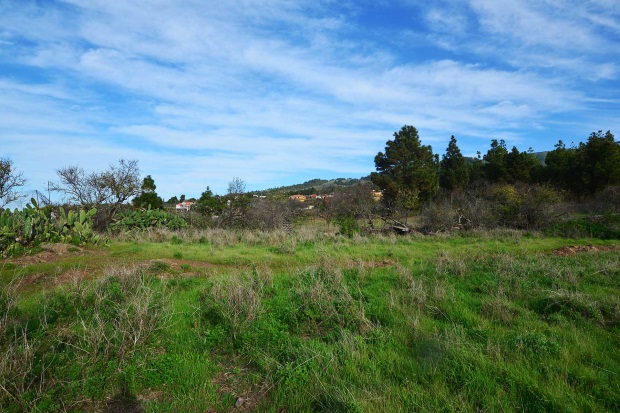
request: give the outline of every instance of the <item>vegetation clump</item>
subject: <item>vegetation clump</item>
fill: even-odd
[[[177,230],[187,228],[189,223],[181,216],[157,209],[152,209],[149,207],[145,209],[139,209],[122,212],[115,221],[111,223],[109,227],[111,231],[121,231],[144,230],[151,228],[165,228],[169,230]]]
[[[95,243],[100,239],[93,230],[91,218],[98,212],[94,208],[88,211],[82,210],[78,211],[70,210],[66,213],[62,207],[53,212],[50,208],[40,208],[35,200],[31,198],[31,202],[21,211],[16,210],[12,212],[7,209],[0,212],[0,254],[7,256],[22,253],[43,243],[66,242],[81,245],[88,243]]]

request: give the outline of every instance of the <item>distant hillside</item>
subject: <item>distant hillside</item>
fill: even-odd
[[[369,176],[358,178],[339,178],[330,180],[318,179],[313,179],[300,184],[279,187],[256,191],[252,191],[251,194],[264,195],[278,195],[289,196],[295,194],[307,195],[314,194],[325,194],[332,193],[338,188],[342,188],[352,186],[361,183],[370,183],[370,174]],[[541,161],[539,162],[544,165],[544,161],[548,151],[536,152],[532,153]],[[479,159],[475,157],[465,157],[466,163],[473,163]]]
[[[283,195],[287,196],[295,194],[309,195],[312,194],[322,194],[333,193],[338,188],[342,188],[352,186],[361,183],[370,183],[370,176],[366,176],[358,179],[354,178],[339,178],[330,180],[318,179],[313,179],[300,184],[285,186],[258,191],[251,192],[252,194],[269,195]]]

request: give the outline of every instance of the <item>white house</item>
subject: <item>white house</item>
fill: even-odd
[[[177,204],[176,205],[176,210],[179,211],[190,211],[191,208],[194,203],[194,202],[189,201],[185,201]]]

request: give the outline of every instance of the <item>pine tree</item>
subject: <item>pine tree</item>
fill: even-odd
[[[416,127],[405,125],[400,131],[394,134],[394,140],[386,141],[385,153],[379,152],[375,158],[375,164],[377,171],[371,174],[371,181],[383,191],[383,200],[390,209],[399,206],[409,210],[418,209],[422,203],[430,199],[437,191],[439,187],[439,165],[438,156],[433,154],[431,146],[421,144]]]
[[[469,170],[466,161],[457,145],[456,138],[452,135],[448,146],[445,153],[442,157],[440,164],[440,186],[451,191],[451,201],[455,191],[462,189],[469,183]]]
[[[503,183],[508,182],[509,178],[506,165],[506,155],[508,155],[505,142],[504,140],[499,140],[493,139],[491,143],[491,147],[484,156],[483,159],[486,163],[484,165],[484,170],[486,179],[491,182],[501,182]]]

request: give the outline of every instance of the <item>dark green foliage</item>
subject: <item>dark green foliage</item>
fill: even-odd
[[[575,191],[581,191],[586,193],[593,194],[604,189],[607,185],[616,185],[620,184],[620,143],[616,142],[613,136],[609,130],[604,134],[600,131],[590,135],[586,143],[581,143],[577,149],[575,161],[577,180],[574,187]]]
[[[575,165],[576,152],[575,148],[567,149],[564,143],[560,140],[553,151],[548,152],[545,159],[545,165],[544,172],[545,178],[549,180],[553,185],[563,189],[572,189],[572,185],[577,180]]]
[[[579,146],[567,149],[561,141],[556,145],[556,149],[548,153],[545,161],[546,165],[545,174],[553,184],[570,190],[578,196],[592,195],[610,185],[620,185],[620,144],[614,140],[613,134],[609,131],[604,134],[600,131],[590,135],[586,143],[580,143]]]
[[[483,158],[485,162],[483,166],[485,177],[489,182],[506,183],[515,183],[519,182],[526,183],[532,183],[537,181],[541,174],[542,167],[538,158],[530,148],[530,152],[521,152],[514,146],[509,153],[504,140],[492,140],[491,147]]]
[[[469,169],[465,159],[458,148],[456,138],[452,135],[448,146],[446,152],[442,157],[440,164],[440,183],[441,187],[448,189],[452,191],[464,188],[469,181]]]
[[[197,211],[203,214],[211,216],[212,215],[221,213],[226,204],[225,199],[222,197],[214,195],[208,186],[207,186],[206,190],[202,193],[200,197],[197,201],[195,207]]]
[[[468,177],[470,183],[474,183],[485,180],[484,162],[478,158],[472,158],[468,164]]]
[[[400,206],[408,210],[418,209],[424,202],[429,200],[437,191],[439,187],[439,165],[438,156],[433,154],[431,146],[421,144],[416,127],[406,125],[398,132],[394,133],[394,139],[386,142],[385,153],[379,152],[375,158],[375,164],[377,171],[371,174],[371,181],[383,191],[383,200],[389,208]]]
[[[483,159],[486,163],[484,165],[484,171],[486,180],[493,182],[509,182],[509,175],[506,163],[506,157],[508,153],[504,139],[500,141],[493,139],[491,143],[491,147],[484,156]]]
[[[617,216],[612,216],[607,218],[604,216],[602,217],[593,217],[570,220],[556,223],[545,228],[545,233],[550,236],[556,236],[568,238],[587,238],[610,239],[620,239],[620,226],[617,221]]]
[[[167,324],[164,296],[152,280],[146,279],[140,272],[121,272],[89,285],[81,285],[71,289],[51,292],[41,297],[28,312],[10,316],[11,325],[16,327],[12,336],[6,340],[0,340],[0,347],[3,357],[0,361],[0,408],[3,412],[42,411],[50,412],[71,411],[102,411],[101,406],[105,403],[108,408],[120,401],[136,400],[132,393],[137,373],[144,362],[153,356],[152,335]],[[0,330],[6,326],[0,323]]]
[[[156,193],[152,192],[142,192],[139,196],[133,199],[132,204],[136,207],[141,208],[162,209],[163,207],[163,201]]]
[[[141,194],[132,200],[133,207],[144,208],[159,209],[163,209],[163,200],[159,197],[155,191],[156,186],[152,177],[149,175],[144,178],[141,188]]]
[[[31,199],[31,203],[26,206],[22,211],[3,210],[0,214],[0,253],[5,256],[24,252],[43,243],[65,242],[78,245],[91,242],[98,243],[99,237],[93,233],[92,218],[96,213],[97,209],[75,211],[71,210],[67,213],[61,207],[54,213],[59,216],[52,218],[50,209],[40,209],[35,199]]]
[[[334,218],[332,222],[340,227],[340,233],[350,238],[355,234],[360,232],[360,226],[358,222],[355,218],[348,216],[338,217]]]
[[[141,185],[141,190],[144,192],[152,193],[156,191],[156,186],[154,181],[151,175],[147,175],[143,180],[142,187]]]
[[[114,222],[110,225],[110,230],[117,231],[143,230],[149,228],[166,228],[172,230],[187,228],[188,225],[186,220],[180,216],[161,210],[156,210],[148,208],[125,212],[121,213],[119,219]]]
[[[542,167],[540,161],[532,151],[526,152],[519,152],[517,148],[513,147],[510,153],[505,156],[506,168],[509,183],[523,182],[524,183],[532,183],[538,181],[541,174]]]

